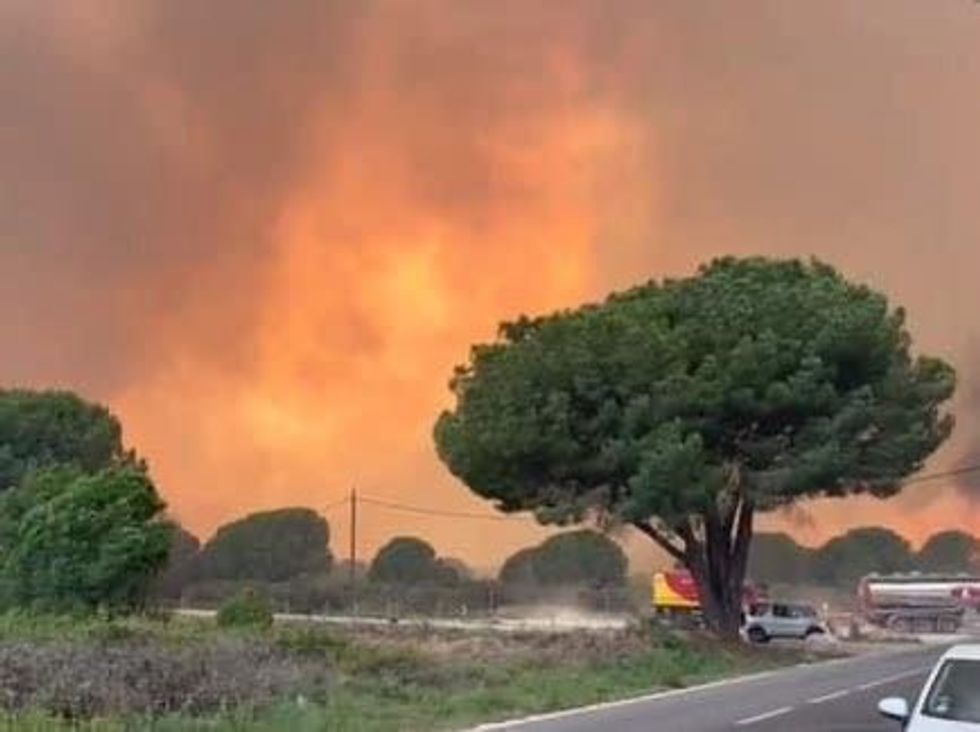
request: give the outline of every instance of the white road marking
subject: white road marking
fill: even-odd
[[[789,706],[774,710],[752,717],[734,722],[735,726],[747,726],[788,714],[793,711],[793,707]]]
[[[656,701],[664,699],[762,679],[781,673],[783,669],[773,670],[715,681],[696,686],[670,690],[637,697],[589,705],[581,707],[534,715],[519,719],[482,724],[474,728],[472,732],[490,732],[498,730],[508,730],[529,724],[569,718],[585,714],[590,714],[652,701]]]
[[[764,679],[768,677],[809,669],[817,669],[859,663],[870,658],[890,656],[897,657],[922,652],[921,648],[902,648],[885,650],[861,656],[853,656],[814,663],[802,663],[794,666],[743,676],[724,679],[697,686],[665,691],[646,695],[551,712],[536,714],[525,717],[496,722],[484,723],[472,728],[470,732],[493,732],[518,729],[526,725],[572,718],[582,715],[589,715],[610,710],[694,693],[702,691]],[[904,673],[897,678],[924,673],[927,669]],[[882,681],[874,682],[875,686],[895,680],[891,677]]]
[[[849,694],[851,690],[844,689],[808,700],[807,704],[818,704],[841,698]]]
[[[896,682],[903,679],[925,674],[929,671],[931,667],[925,667],[892,675],[867,683],[863,684],[858,687],[859,690],[865,691]]]

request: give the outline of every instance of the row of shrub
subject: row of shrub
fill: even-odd
[[[889,529],[878,527],[866,527],[851,530],[830,540],[815,549],[803,546],[784,533],[760,533],[754,539],[750,556],[749,571],[753,579],[773,584],[812,584],[851,590],[863,576],[873,573],[883,574],[917,572],[939,574],[980,574],[980,538],[961,531],[944,531],[929,538],[917,552],[908,540]]]

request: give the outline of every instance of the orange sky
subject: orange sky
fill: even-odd
[[[378,498],[452,510],[489,512],[437,463],[430,427],[449,397],[445,382],[472,342],[491,338],[500,319],[581,303],[649,277],[690,272],[698,262],[723,253],[820,256],[885,290],[908,307],[918,344],[953,359],[964,375],[957,440],[935,459],[939,469],[980,455],[975,417],[980,253],[980,139],[980,17],[974,4],[957,0],[761,1],[750,6],[598,0],[342,2],[231,0],[195,7],[156,0],[93,0],[55,11],[28,0],[9,0],[0,9],[3,89],[0,188],[0,340],[8,346],[0,365],[2,382],[65,385],[110,403],[122,416],[130,442],[146,455],[175,516],[202,535],[246,511],[292,503],[321,508],[342,498],[352,485]],[[829,502],[766,520],[812,543],[846,527],[871,523],[893,526],[918,541],[939,528],[980,526],[976,488],[930,483],[894,501]],[[396,533],[423,534],[442,552],[488,566],[544,532],[527,521],[455,521],[364,506],[361,533],[363,554]],[[334,547],[347,547],[343,513],[333,512]],[[653,555],[643,543],[624,537],[644,559]]]

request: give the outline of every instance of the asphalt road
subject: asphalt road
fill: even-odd
[[[808,666],[794,667],[746,679],[601,706],[596,708],[544,716],[523,721],[481,726],[478,730],[512,730],[516,732],[756,732],[899,732],[899,725],[879,717],[876,708],[878,700],[886,696],[901,695],[911,700],[919,691],[929,670],[945,648],[935,646],[897,652],[891,652]]]

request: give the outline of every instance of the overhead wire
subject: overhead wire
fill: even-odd
[[[972,464],[944,471],[912,477],[901,482],[901,485],[907,485],[954,477],[958,477],[976,472],[980,472],[980,463],[976,464]]]
[[[358,495],[357,501],[394,510],[424,515],[481,520],[505,521],[524,520],[525,517],[488,514],[482,514],[467,512],[436,509],[410,505],[367,496]]]
[[[414,505],[358,494],[357,502],[412,514],[461,519],[500,521],[517,521],[526,520],[527,516],[485,514],[461,511],[446,510]],[[909,485],[962,476],[980,472],[980,463],[975,463],[944,471],[940,471],[912,477],[901,482],[901,485]],[[349,504],[352,499],[348,496],[321,507],[324,512]]]
[[[327,512],[340,507],[346,505],[350,503],[350,497],[345,497],[343,498],[327,504],[321,507],[321,511]]]

